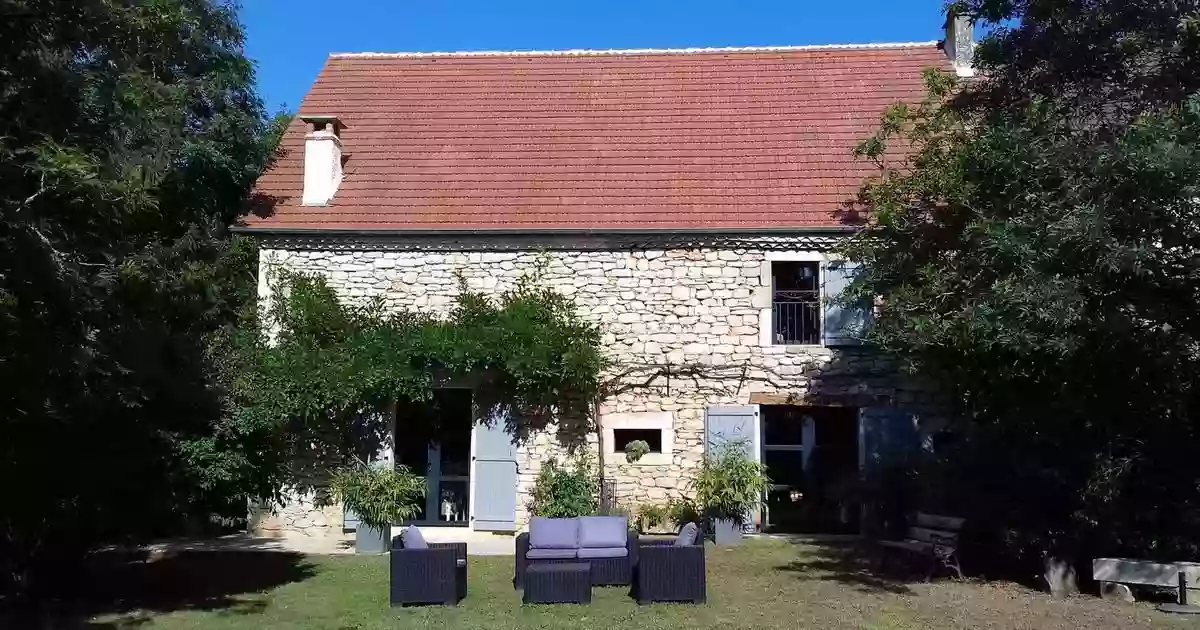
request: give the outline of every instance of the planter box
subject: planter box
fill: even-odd
[[[743,536],[742,525],[733,519],[712,519],[712,526],[715,543],[719,546],[734,546],[740,544]]]
[[[390,539],[384,530],[371,528],[361,523],[357,527],[355,533],[355,552],[361,554],[377,554],[389,551],[389,547]]]

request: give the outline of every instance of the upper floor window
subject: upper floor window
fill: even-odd
[[[815,345],[821,343],[821,299],[820,264],[815,261],[777,261],[772,263],[772,340],[774,344],[799,345]]]

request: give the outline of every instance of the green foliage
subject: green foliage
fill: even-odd
[[[392,525],[415,517],[420,513],[427,487],[426,477],[413,474],[407,467],[383,465],[369,466],[360,464],[336,470],[330,478],[329,487],[330,496],[358,515],[361,522],[374,529],[387,532]]]
[[[972,0],[959,6],[998,26],[979,48],[982,80],[955,87],[950,77],[931,75],[930,99],[919,107],[895,107],[860,151],[886,167],[861,193],[874,219],[847,248],[848,256],[865,264],[851,297],[882,296],[882,307],[869,336],[876,345],[905,359],[911,370],[948,384],[962,412],[955,445],[940,449],[942,474],[932,476],[925,500],[958,504],[954,512],[1001,529],[1012,555],[1037,559],[1042,551],[1188,557],[1197,551],[1192,533],[1200,523],[1197,411],[1200,407],[1200,318],[1195,307],[1200,297],[1200,98],[1200,49],[1194,3]],[[912,150],[901,163],[885,149],[898,144]]]
[[[536,481],[531,501],[527,507],[533,515],[556,518],[568,518],[595,514],[598,506],[598,497],[599,491],[595,468],[590,457],[585,454],[579,454],[569,468],[561,466],[553,459],[544,463]]]
[[[634,463],[650,452],[650,446],[645,440],[634,440],[627,443],[624,450],[628,463]]]
[[[728,519],[742,522],[748,512],[761,504],[769,481],[763,464],[748,457],[746,443],[735,440],[720,443],[712,452],[706,454],[692,482],[696,502],[703,514],[711,518]]]
[[[637,528],[640,533],[644,533],[650,530],[655,529],[664,524],[670,522],[670,508],[666,505],[644,504],[638,506],[635,513]]]
[[[1200,20],[1195,0],[1167,3],[1156,0],[1127,0],[1120,2],[1033,0],[967,0],[956,3],[966,14],[976,15],[994,30],[980,42],[976,55],[977,64],[989,80],[973,87],[963,100],[963,105],[983,115],[1022,116],[1033,98],[1052,109],[1062,125],[1103,135],[1127,128],[1146,113],[1175,108],[1200,90],[1200,78],[1194,70],[1200,65]]]
[[[674,498],[667,503],[668,518],[677,528],[690,523],[700,523],[702,519],[700,508],[696,504],[694,500],[687,498]]]
[[[0,247],[0,429],[0,478],[29,482],[10,485],[0,523],[0,589],[32,596],[61,585],[62,566],[101,542],[138,540],[178,532],[185,525],[245,508],[240,479],[253,477],[254,456],[226,458],[225,437],[213,426],[221,411],[220,393],[208,351],[221,332],[235,323],[254,294],[254,244],[228,236],[227,227],[240,213],[252,183],[272,153],[234,5],[203,0],[140,2],[27,0],[0,2]]]
[[[622,505],[613,503],[606,507],[601,505],[594,513],[595,515],[604,516],[617,516],[624,517],[631,522],[633,519],[629,518],[634,515],[628,507]]]
[[[263,319],[263,333],[253,324],[238,337],[231,373],[231,399],[235,407],[224,428],[240,442],[271,444],[267,490],[278,487],[289,478],[291,462],[302,457],[335,467],[356,457],[370,460],[386,430],[386,409],[393,400],[429,402],[442,377],[478,378],[477,403],[486,418],[505,418],[511,434],[520,436],[554,422],[562,435],[583,435],[589,428],[590,401],[597,395],[602,364],[597,327],[579,319],[570,301],[528,277],[494,299],[463,287],[448,318],[440,319],[404,311],[387,312],[379,301],[344,305],[322,278],[299,275],[280,268],[274,272],[275,296]]]

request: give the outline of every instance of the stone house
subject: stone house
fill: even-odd
[[[600,324],[614,369],[629,371],[629,389],[600,405],[598,426],[609,495],[625,507],[680,497],[714,433],[744,437],[775,480],[758,527],[819,529],[837,523],[803,508],[814,483],[859,476],[900,440],[912,441],[941,411],[928,386],[900,378],[854,336],[870,310],[843,308],[833,301],[855,271],[831,252],[854,228],[853,198],[875,166],[852,156],[854,146],[874,131],[886,105],[921,100],[926,67],[970,75],[970,35],[966,21],[950,20],[945,43],[711,49],[331,55],[282,141],[283,154],[256,186],[257,210],[238,228],[261,241],[260,295],[269,296],[273,268],[323,274],[347,301],[381,296],[390,307],[444,313],[457,290],[456,273],[477,289],[501,291],[544,259],[543,282],[574,298],[582,315]],[[407,437],[401,418],[392,458],[428,473],[430,498],[420,522],[511,532],[527,522],[526,504],[541,463],[564,452],[552,430],[515,445],[507,435],[479,423],[468,396],[449,395],[442,410],[456,415],[461,432],[433,440]],[[317,535],[349,525],[337,510],[320,514],[305,497],[296,497],[263,526]],[[621,451],[630,440],[646,440],[652,453],[630,464]]]

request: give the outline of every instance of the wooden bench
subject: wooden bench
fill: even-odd
[[[1133,601],[1134,595],[1127,585],[1156,587],[1162,589],[1176,589],[1178,604],[1187,605],[1190,600],[1200,600],[1200,563],[1185,562],[1169,563],[1161,563],[1123,558],[1094,558],[1093,563],[1093,578],[1100,584],[1101,595]]]
[[[882,569],[890,552],[899,551],[923,560],[927,565],[925,580],[930,580],[939,568],[946,568],[954,571],[960,579],[963,578],[958,555],[959,534],[965,522],[964,518],[936,515],[919,512],[913,517],[912,526],[907,530],[904,540],[879,540],[883,553],[880,559],[880,568]]]

